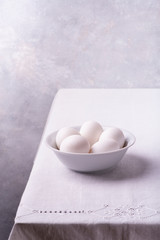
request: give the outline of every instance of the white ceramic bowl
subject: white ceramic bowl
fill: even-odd
[[[90,172],[103,170],[110,169],[114,168],[117,164],[122,158],[126,152],[128,148],[132,146],[135,142],[135,138],[133,134],[132,134],[126,130],[122,129],[123,133],[125,137],[125,143],[123,148],[111,152],[103,153],[71,153],[63,152],[57,149],[55,139],[56,139],[56,135],[58,131],[56,131],[52,133],[47,137],[46,142],[48,146],[56,155],[61,162],[67,167],[75,171],[84,172]],[[73,127],[79,130],[80,126],[76,127]]]

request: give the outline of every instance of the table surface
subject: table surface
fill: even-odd
[[[156,236],[160,236],[160,177],[160,149],[159,145],[160,139],[159,127],[160,119],[160,89],[61,89],[57,94],[53,102],[39,148],[36,156],[31,174],[19,206],[15,220],[15,224],[50,224],[54,225],[61,224],[67,225],[74,224],[125,224],[131,225],[135,224],[151,226],[156,226],[158,231]],[[47,135],[61,127],[68,126],[80,125],[84,122],[91,119],[100,122],[103,126],[111,125],[128,130],[136,136],[136,143],[128,151],[117,167],[111,172],[100,172],[87,174],[75,172],[66,168],[57,158],[54,154],[47,146],[45,142]],[[19,239],[17,238],[11,238],[14,234],[14,228],[10,239]]]

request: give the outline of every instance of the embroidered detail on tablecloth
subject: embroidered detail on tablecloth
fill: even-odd
[[[141,204],[137,206],[123,205],[125,206],[114,207],[107,204],[104,204],[101,208],[95,209],[87,209],[89,210],[79,209],[73,210],[69,209],[63,210],[58,210],[60,209],[55,210],[49,209],[51,210],[37,209],[33,209],[23,204],[20,204],[19,208],[23,208],[26,212],[25,214],[19,215],[15,218],[17,219],[20,218],[34,214],[54,214],[62,216],[74,214],[80,214],[95,215],[95,216],[103,218],[104,220],[108,220],[114,218],[123,220],[126,219],[143,219],[153,217],[159,215],[160,215],[160,208],[158,209],[151,208],[145,205]]]
[[[132,206],[128,205],[120,206],[115,208],[106,204],[102,207],[102,208],[94,210],[91,210],[87,213],[91,214],[96,215],[103,218],[105,220],[113,218],[119,218],[124,219],[128,218],[137,219],[143,219],[152,217],[157,215],[160,214],[160,209],[158,210],[151,208],[145,205]]]

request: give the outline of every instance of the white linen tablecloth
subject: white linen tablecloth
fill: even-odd
[[[14,226],[10,235],[10,240],[43,239],[74,240],[84,239],[82,240],[97,239],[118,240],[122,239],[131,240],[135,239],[156,240],[160,239],[160,89],[62,89],[57,94],[52,105],[41,142],[36,156],[31,174],[16,214]],[[128,151],[117,167],[111,173],[106,171],[88,174],[71,171],[61,164],[54,154],[47,146],[45,142],[47,135],[56,130],[62,127],[79,125],[88,120],[95,120],[106,126],[115,126],[131,131],[136,137],[136,143]]]

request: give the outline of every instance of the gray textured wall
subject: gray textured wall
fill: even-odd
[[[15,213],[21,195],[29,175],[50,106],[57,89],[61,88],[98,87],[110,88],[125,87],[160,87],[160,0],[139,0],[134,1],[128,0],[90,0],[86,1],[64,0],[0,0],[0,7],[0,233],[0,239],[6,239],[12,226]]]

